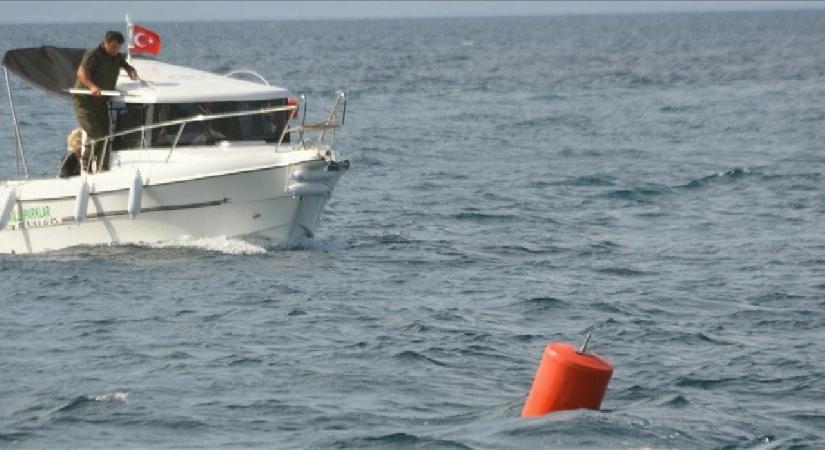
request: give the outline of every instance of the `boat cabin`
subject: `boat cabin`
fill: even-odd
[[[104,162],[115,151],[126,151],[136,149],[224,146],[228,143],[290,143],[288,123],[297,105],[291,103],[286,89],[270,85],[263,77],[252,71],[242,70],[220,75],[150,59],[133,58],[130,62],[137,71],[140,80],[130,80],[125,71],[121,70],[115,91],[108,91],[110,111],[110,134],[105,139]],[[72,89],[84,49],[45,47],[8,50],[3,58],[7,87],[14,115],[14,104],[8,81],[8,69],[31,83],[55,94],[68,98],[72,95],[88,95],[88,91]],[[77,175],[77,170],[65,170],[71,154],[63,160],[59,176]],[[24,158],[15,117],[13,117],[18,145],[18,158]],[[254,81],[238,76],[255,77]]]
[[[111,113],[114,137],[111,149],[115,151],[142,148],[168,148],[172,146],[210,146],[225,142],[253,142],[266,143],[289,142],[289,135],[281,136],[289,121],[290,111],[281,110],[263,114],[231,115],[235,113],[264,110],[287,106],[289,92],[285,89],[269,85],[262,77],[249,71],[234,72],[224,76],[152,60],[133,59],[132,63],[141,79],[134,82],[122,71],[116,88],[123,94],[111,101]],[[187,123],[182,129],[177,123],[155,128],[151,125],[178,121],[199,116],[207,117],[216,115],[230,115],[225,117]],[[256,75],[260,80],[253,81],[238,79],[237,75]],[[144,132],[118,135],[125,131],[142,127],[149,127]]]
[[[128,152],[132,150],[166,150],[165,163],[176,148],[182,147],[209,152],[210,147],[224,150],[236,143],[243,147],[274,144],[278,152],[282,143],[290,143],[290,133],[297,132],[297,142],[291,147],[306,149],[306,132],[319,133],[312,146],[323,145],[327,130],[331,130],[330,142],[334,140],[335,129],[343,125],[346,114],[346,98],[339,90],[327,118],[315,124],[305,124],[306,103],[301,95],[300,103],[289,96],[289,90],[271,85],[260,75],[246,69],[220,75],[150,59],[135,58],[130,61],[140,79],[132,81],[122,69],[114,91],[102,91],[109,99],[110,132],[106,137],[95,140],[84,138],[81,129],[67,130],[71,142],[78,142],[60,164],[59,178],[80,174],[79,148],[105,141],[100,167],[106,171],[113,152]],[[28,168],[21,141],[8,74],[9,70],[34,85],[67,99],[74,95],[91,95],[87,89],[74,89],[77,70],[85,49],[44,46],[8,50],[2,58],[14,126],[18,172],[28,179]],[[304,115],[290,126],[290,121],[296,117],[299,106]],[[337,120],[339,104],[342,108],[339,124]],[[84,170],[97,171],[93,163]],[[242,79],[238,76],[253,76],[256,80]]]

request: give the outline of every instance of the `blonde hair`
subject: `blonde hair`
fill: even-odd
[[[70,132],[67,138],[67,151],[70,153],[76,153],[79,157],[81,154],[81,150],[84,139],[84,131],[80,128],[76,128]]]

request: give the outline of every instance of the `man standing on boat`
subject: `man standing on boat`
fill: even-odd
[[[105,137],[109,132],[109,111],[107,98],[101,95],[101,90],[113,90],[116,85],[119,72],[122,67],[133,81],[139,78],[136,71],[119,51],[124,41],[123,35],[116,31],[108,31],[100,45],[85,52],[77,71],[77,80],[74,88],[88,88],[92,95],[73,95],[73,101],[74,109],[80,126],[86,131],[88,139],[92,140]],[[89,169],[89,164],[92,153],[96,157],[100,169],[105,169],[108,164],[104,161],[99,161],[102,156],[105,142],[95,144],[93,149],[88,146],[84,147],[82,154],[82,166],[84,171]]]

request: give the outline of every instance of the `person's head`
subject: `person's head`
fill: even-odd
[[[118,54],[120,50],[120,48],[124,41],[124,37],[120,32],[116,31],[108,31],[105,35],[103,40],[102,45],[106,51],[109,55],[114,56]]]

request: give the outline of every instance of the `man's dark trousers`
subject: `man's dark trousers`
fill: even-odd
[[[109,132],[109,125],[108,106],[105,99],[97,98],[78,98],[78,95],[73,103],[76,115],[80,126],[87,134],[87,140],[93,140],[105,137]],[[108,165],[108,161],[101,161],[106,142],[101,141],[91,146],[87,146],[83,149],[82,158],[82,163],[85,171],[89,169],[88,165],[91,155],[95,155],[93,159],[97,160],[98,170],[104,170]]]

